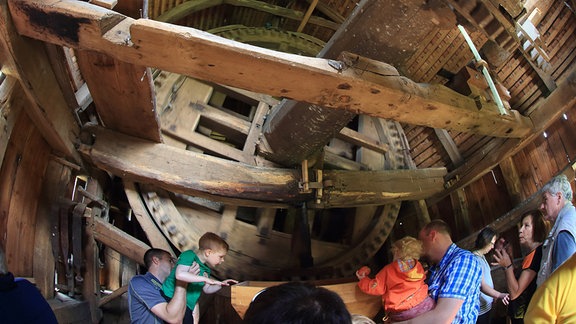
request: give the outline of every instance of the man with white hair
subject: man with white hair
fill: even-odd
[[[572,189],[568,178],[563,174],[554,178],[544,186],[541,206],[544,216],[551,223],[552,228],[548,236],[542,245],[542,257],[540,270],[537,279],[537,285],[539,286],[563,263],[576,252],[576,210],[572,202]]]

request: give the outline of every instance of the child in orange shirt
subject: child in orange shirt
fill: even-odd
[[[409,236],[407,236],[395,242],[394,241],[391,251],[395,260],[386,266],[378,273],[373,280],[368,277],[370,270],[366,265],[357,271],[356,275],[359,280],[358,285],[361,290],[365,293],[373,295],[381,295],[384,309],[386,313],[385,322],[389,319],[394,322],[407,320],[415,317],[434,308],[435,304],[432,298],[428,296],[428,287],[424,281],[426,277],[425,272],[421,264],[418,260],[422,253],[422,243],[418,240]]]

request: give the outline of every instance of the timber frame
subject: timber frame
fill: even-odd
[[[49,300],[60,291],[85,300],[58,314],[63,322],[100,322],[103,310],[126,292],[126,279],[137,272],[145,250],[154,245],[174,253],[196,247],[198,239],[205,231],[217,232],[232,246],[226,262],[213,275],[248,280],[291,280],[348,279],[360,265],[368,263],[375,269],[386,258],[389,243],[406,235],[415,236],[420,226],[434,217],[448,221],[460,246],[469,247],[480,228],[491,225],[510,241],[516,240],[516,223],[523,212],[538,207],[542,185],[561,172],[574,179],[576,107],[576,18],[569,9],[553,1],[536,1],[524,7],[517,2],[432,0],[422,7],[420,1],[343,0],[340,7],[329,1],[293,1],[287,9],[278,1],[227,0],[215,1],[144,1],[0,0],[0,108],[2,165],[0,171],[0,246],[8,250],[10,270],[33,280]],[[455,24],[462,22],[486,61],[507,110],[500,114],[479,68]],[[241,16],[254,20],[256,26],[223,24]],[[225,291],[211,302],[230,304],[231,291]],[[529,21],[540,35],[528,34]],[[100,288],[104,285],[113,292],[107,295]]]

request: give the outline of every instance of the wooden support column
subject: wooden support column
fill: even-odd
[[[52,250],[53,244],[52,225],[58,218],[59,202],[67,191],[67,187],[71,177],[71,171],[69,167],[60,163],[53,159],[50,159],[46,171],[39,202],[35,235],[34,256],[34,276],[36,285],[44,297],[49,299],[54,297],[55,251]]]
[[[259,214],[258,215],[257,226],[259,235],[266,237],[270,234],[274,223],[276,213],[276,209],[266,208],[262,208],[258,210]]]
[[[217,233],[224,239],[226,240],[233,229],[235,221],[238,208],[237,206],[230,205],[226,205],[224,208]]]
[[[293,256],[298,262],[299,267],[304,268],[312,267],[314,263],[311,250],[311,238],[309,224],[309,220],[308,209],[304,203],[296,212],[296,216],[294,220],[294,230],[292,234],[291,251]]]
[[[401,9],[389,7],[405,6],[400,2],[389,1],[365,0],[358,2],[354,11],[333,36],[317,57],[331,59],[337,59],[342,52],[348,51],[397,66],[403,61],[410,57],[409,53],[414,53],[419,45],[401,41],[396,35],[400,32],[404,32],[401,26],[409,25],[414,27],[410,32],[416,34],[425,35],[430,32],[436,27],[432,21],[439,19],[413,19],[425,11],[413,12],[405,12],[412,6],[406,6]],[[358,111],[332,111],[322,104],[306,100],[297,102],[298,98],[292,98],[285,101],[273,109],[264,126],[264,134],[269,144],[270,150],[274,153],[273,160],[286,165],[294,164],[305,159],[308,159],[322,149],[329,140],[353,119]],[[395,24],[385,24],[384,30],[372,27],[380,21],[395,21]],[[386,49],[379,48],[372,39],[379,39],[382,44],[386,44]],[[282,136],[292,138],[299,146],[295,146],[289,141],[283,140]],[[448,11],[448,15],[443,15],[445,20],[449,21],[453,14]],[[393,13],[403,11],[403,16]],[[316,103],[311,105],[307,103]]]
[[[468,205],[466,195],[464,189],[459,189],[450,195],[451,200],[452,204],[452,208],[454,212],[454,217],[457,230],[466,233],[470,233],[473,229],[469,218]]]
[[[360,206],[354,209],[354,220],[351,243],[355,244],[364,240],[366,224],[372,220],[371,214],[373,216],[379,206]],[[356,161],[365,165],[371,170],[379,170],[385,168],[385,155],[379,152],[361,146],[357,149],[356,156]],[[359,118],[358,132],[369,138],[372,138],[382,142],[386,145],[387,138],[380,138],[377,128],[382,129],[379,119],[361,115],[357,118]]]
[[[91,208],[86,208],[85,219],[86,217],[86,239],[84,252],[86,263],[85,261],[86,270],[84,277],[82,293],[90,308],[91,320],[94,324],[99,323],[102,317],[102,312],[98,306],[100,299],[100,276],[99,265],[98,248],[93,234],[94,220],[100,217],[100,212],[99,208],[89,209]]]
[[[501,169],[508,192],[513,206],[520,204],[525,198],[522,194],[521,186],[521,182],[518,173],[517,169],[512,158],[509,157],[502,160],[499,165]]]
[[[91,208],[86,208],[84,216],[86,221],[85,226],[85,242],[84,246],[85,264],[86,271],[84,275],[83,289],[82,292],[84,297],[88,302],[90,308],[92,324],[99,323],[102,318],[102,310],[98,307],[100,300],[100,272],[99,249],[96,243],[96,236],[94,233],[95,223],[103,218],[103,206],[96,205]],[[89,178],[86,185],[86,190],[93,198],[101,199],[103,194],[103,190],[100,183],[95,178]],[[89,205],[90,199],[86,197],[85,202]]]
[[[257,107],[246,140],[243,148],[243,152],[248,156],[254,156],[256,151],[257,146],[259,143],[260,139],[259,139],[262,131],[262,127],[268,114],[270,110],[270,106],[264,102],[260,102]]]
[[[463,158],[459,151],[457,146],[454,141],[446,130],[442,129],[437,129],[437,127],[434,131],[443,148],[445,149],[452,163],[456,166],[462,164]]]
[[[106,248],[104,251],[105,257],[105,267],[107,282],[103,282],[102,284],[106,284],[107,288],[111,290],[115,290],[120,288],[121,284],[120,280],[121,276],[121,255],[116,251],[110,248]]]

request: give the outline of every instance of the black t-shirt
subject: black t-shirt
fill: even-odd
[[[510,301],[510,303],[508,306],[508,314],[511,319],[523,319],[527,308],[530,301],[537,287],[536,281],[536,277],[535,277],[521,295],[515,299]],[[518,274],[517,279],[519,278],[522,272],[529,269],[537,273],[538,273],[540,269],[540,265],[542,257],[542,245],[539,245],[535,250],[531,262],[527,268],[523,268]],[[525,259],[530,257],[530,253]]]

